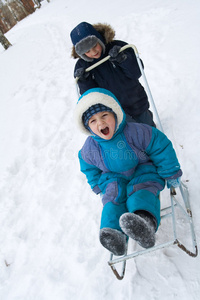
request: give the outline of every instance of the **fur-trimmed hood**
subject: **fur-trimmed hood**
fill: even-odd
[[[99,103],[104,105],[112,109],[112,110],[115,114],[117,118],[117,122],[116,131],[122,126],[126,119],[126,116],[120,104],[114,95],[114,94],[107,90],[102,88],[92,88],[85,92],[79,99],[75,109],[74,117],[78,127],[82,132],[88,135],[91,135],[91,132],[85,128],[82,118],[84,113],[85,112],[92,106]]]
[[[113,41],[115,36],[115,32],[113,28],[108,24],[104,23],[98,23],[96,24],[92,24],[92,25],[97,32],[101,35],[104,41],[105,45]],[[81,57],[76,53],[75,49],[75,46],[73,44],[71,56],[75,59]]]

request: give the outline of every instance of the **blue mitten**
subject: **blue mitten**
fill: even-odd
[[[122,51],[123,52],[119,52],[121,48],[121,46],[116,45],[111,49],[110,50],[108,54],[110,57],[110,59],[108,59],[112,62],[116,62],[115,61],[119,63],[120,63],[126,59],[127,57],[127,55]]]
[[[180,177],[179,177],[175,179],[171,179],[167,180],[167,187],[169,188],[173,187],[176,188],[180,186]]]

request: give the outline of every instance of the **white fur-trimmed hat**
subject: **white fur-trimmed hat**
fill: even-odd
[[[79,129],[84,133],[88,135],[90,135],[91,134],[89,130],[85,128],[83,121],[83,114],[92,106],[97,104],[101,104],[112,109],[112,110],[115,114],[117,118],[117,126],[116,130],[118,129],[121,123],[125,120],[126,116],[120,104],[115,96],[109,91],[105,89],[101,88],[94,88],[85,92],[79,99],[75,109],[74,116]]]

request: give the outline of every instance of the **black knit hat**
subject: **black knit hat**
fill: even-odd
[[[103,111],[107,111],[112,112],[114,111],[110,108],[100,103],[93,105],[87,110],[83,113],[82,120],[84,125],[87,130],[88,128],[88,122],[89,120],[93,115]]]

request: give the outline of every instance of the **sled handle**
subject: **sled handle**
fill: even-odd
[[[163,128],[157,111],[153,97],[147,80],[139,55],[138,51],[135,45],[131,44],[128,44],[122,47],[121,48],[119,52],[121,52],[127,49],[128,48],[132,48],[134,51],[136,56],[137,62],[141,72],[145,85],[146,89],[150,102],[151,105],[154,111],[156,118],[158,122],[159,129],[163,132]],[[104,58],[86,69],[85,72],[88,72],[110,59],[110,57],[109,55]],[[77,90],[77,94],[79,95],[78,87],[77,84],[76,84]],[[76,77],[76,82],[77,83],[79,79],[79,77]]]

